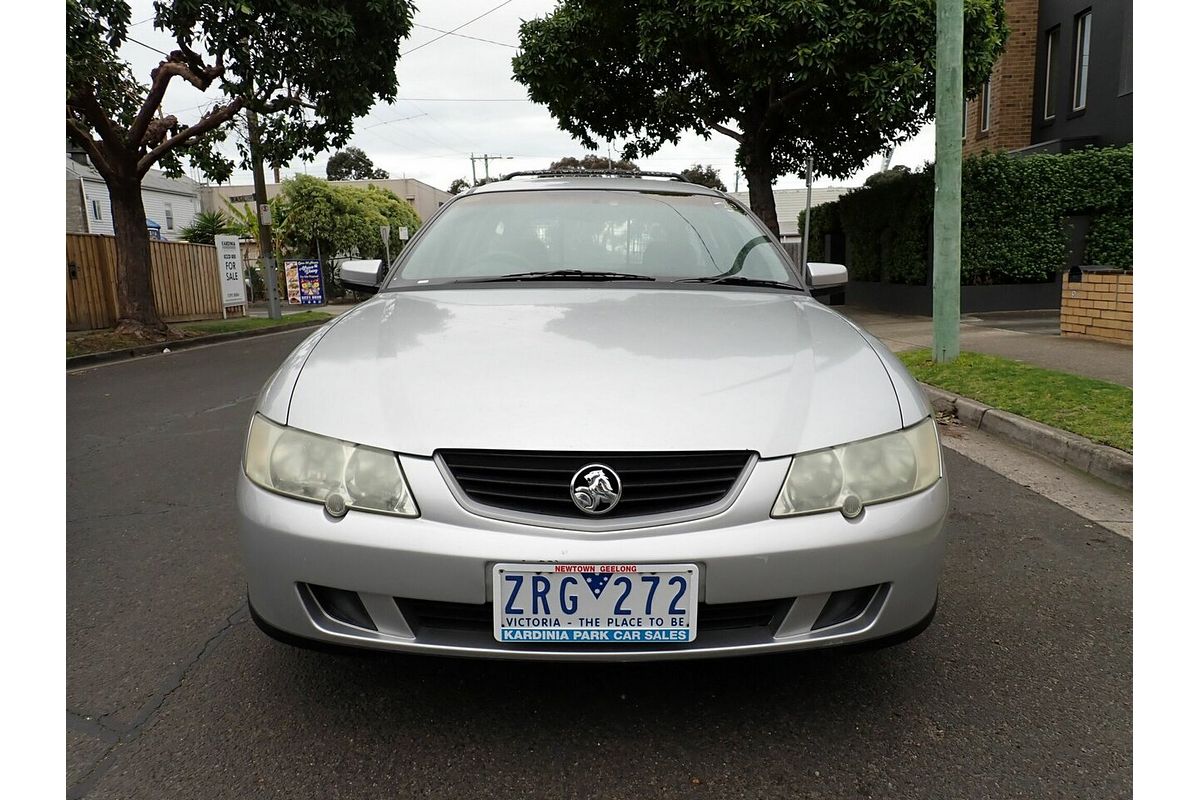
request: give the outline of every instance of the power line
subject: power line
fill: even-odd
[[[413,23],[414,27],[422,28],[441,33],[445,35],[451,35],[460,38],[489,43],[514,49],[517,49],[517,45],[510,44],[489,39],[462,34],[444,30],[431,26],[415,23]]]
[[[138,40],[128,36],[126,36],[126,41],[136,44],[165,56],[169,57],[169,54],[155,47],[146,44]]]
[[[464,150],[469,149],[470,145],[464,144],[462,140],[452,133],[448,127],[444,125],[435,117],[428,113],[420,106],[415,102],[411,100],[406,101],[410,105],[417,111],[424,115],[432,122],[438,126],[441,130],[450,135],[451,139],[458,140],[450,143],[455,147]]]
[[[399,118],[395,119],[387,120],[371,124],[363,127],[361,130],[367,130],[382,125],[414,119],[425,115],[423,111],[422,113]]]
[[[514,0],[503,0],[505,1],[476,17],[453,28],[426,42],[400,54],[402,56],[410,54],[455,33],[465,27],[511,3]]]

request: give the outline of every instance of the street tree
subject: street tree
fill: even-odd
[[[680,174],[688,181],[715,189],[723,192],[727,190],[716,169],[711,165],[701,165],[697,163],[683,170]]]
[[[737,164],[747,176],[752,210],[777,233],[772,183],[780,175],[800,172],[811,155],[817,174],[845,179],[882,148],[914,135],[934,111],[935,0],[847,0],[837,3],[769,0],[630,0],[617,11],[608,0],[561,0],[551,14],[522,23],[519,50],[512,63],[515,76],[535,102],[546,104],[562,128],[591,149],[604,140],[625,139],[625,157],[648,156],[690,131],[707,138],[717,132],[737,142]],[[1004,0],[965,0],[964,85],[979,87],[987,77],[1005,39]]]
[[[373,162],[363,150],[354,146],[349,146],[336,152],[328,161],[326,167],[326,176],[330,180],[381,179],[386,179],[390,176],[387,171],[375,167]]]
[[[615,171],[636,172],[640,169],[630,158],[622,158],[615,160],[593,153],[589,153],[580,158],[570,156],[561,158],[550,164],[549,169],[554,170],[575,170]]]
[[[295,255],[315,256],[318,248],[324,258],[356,254],[362,258],[384,257],[385,251],[379,227],[389,224],[394,231],[407,226],[411,236],[422,223],[413,206],[389,190],[375,186],[359,187],[334,184],[316,177],[300,174],[283,182],[280,192],[272,202],[272,212],[276,219],[280,245],[286,252]],[[393,235],[391,243],[393,253],[399,252],[398,239]]]
[[[66,134],[81,145],[108,186],[116,232],[118,328],[148,337],[166,330],[154,306],[151,289],[149,240],[140,188],[142,177],[156,165],[168,175],[180,175],[185,160],[214,182],[228,180],[235,166],[250,167],[246,142],[237,139],[237,163],[220,149],[237,115],[246,109],[261,114],[261,151],[268,163],[285,163],[296,157],[310,162],[316,153],[344,145],[353,130],[353,119],[366,113],[376,100],[393,100],[397,90],[396,66],[400,44],[409,34],[415,9],[410,0],[308,0],[304,3],[273,0],[156,0],[154,26],[169,33],[177,46],[151,72],[148,87],[137,78],[118,52],[127,39],[131,13],[126,0],[67,0]],[[176,78],[204,94],[206,110],[191,124],[161,110],[164,96]]]
[[[472,187],[471,184],[464,178],[456,178],[450,185],[448,190],[451,195],[456,195]]]

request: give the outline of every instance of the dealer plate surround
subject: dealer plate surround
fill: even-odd
[[[582,564],[496,563],[492,569],[494,639],[501,642],[522,642],[654,644],[692,642],[696,637],[700,569],[696,564]]]

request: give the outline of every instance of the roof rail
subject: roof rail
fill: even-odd
[[[529,170],[512,172],[503,176],[500,180],[507,180],[517,177],[635,177],[666,178],[682,182],[689,182],[682,174],[672,172],[650,171],[640,171],[581,169],[562,168],[562,169]]]

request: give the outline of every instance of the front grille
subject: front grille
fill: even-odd
[[[423,629],[431,629],[482,632],[491,632],[493,625],[492,603],[474,604],[395,598],[397,605],[406,619],[418,634]],[[716,604],[699,603],[697,610],[697,632],[768,627],[781,621],[794,598],[785,599]]]
[[[592,463],[604,464],[620,476],[622,492],[618,505],[597,519],[667,513],[710,505],[725,498],[748,463],[752,453],[741,451],[654,453],[586,453],[462,450],[443,450],[438,453],[463,492],[475,503],[515,511],[564,517],[592,518],[576,507],[571,497],[571,481],[578,470]]]

